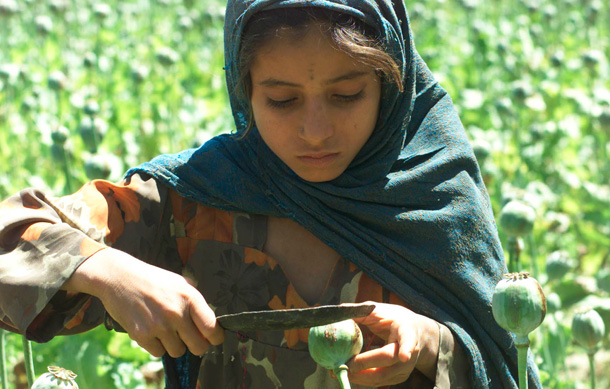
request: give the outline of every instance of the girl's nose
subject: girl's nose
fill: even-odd
[[[299,137],[313,145],[318,145],[334,135],[334,126],[328,111],[322,102],[318,101],[313,101],[305,105],[304,116],[302,121],[302,125],[299,129]]]

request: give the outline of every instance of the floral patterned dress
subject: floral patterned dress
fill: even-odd
[[[263,252],[267,231],[267,216],[218,210],[195,203],[160,185],[152,178],[137,176],[119,184],[98,180],[88,183],[75,194],[59,198],[52,198],[35,189],[27,189],[0,203],[0,327],[24,334],[36,342],[47,342],[55,336],[83,332],[104,323],[108,318],[103,306],[97,298],[81,293],[70,293],[59,289],[82,262],[98,251],[110,246],[126,252],[146,262],[191,278],[217,315],[257,310],[273,310],[355,302],[374,301],[405,305],[397,296],[374,281],[346,259],[338,259],[328,277],[324,291],[317,301],[308,303],[298,294],[275,260]],[[224,344],[209,349],[202,359],[197,388],[339,388],[337,381],[310,358],[307,346],[308,328],[283,331],[227,331]],[[453,337],[447,327],[440,325],[441,335],[436,383],[431,382],[416,371],[407,382],[397,387],[448,387],[452,372]],[[364,329],[365,350],[383,345],[383,341]]]

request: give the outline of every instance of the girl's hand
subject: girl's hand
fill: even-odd
[[[82,263],[70,279],[64,285],[64,289],[87,293],[99,298],[110,316],[124,328],[132,339],[154,356],[160,357],[166,353],[173,357],[178,357],[184,354],[187,348],[195,355],[202,355],[211,344],[218,345],[224,341],[224,332],[217,322],[214,313],[198,290],[194,287],[182,276],[146,263],[118,250],[108,248],[98,252]]]
[[[406,381],[415,368],[435,382],[437,356],[439,345],[439,326],[434,320],[417,314],[406,308],[398,305],[378,303],[375,302],[376,308],[371,314],[365,317],[353,319],[359,324],[367,327],[374,334],[387,342],[383,347],[363,352],[350,360],[348,364],[349,370],[349,379],[351,383],[360,385],[373,386],[395,385]]]

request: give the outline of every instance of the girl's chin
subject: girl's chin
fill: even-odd
[[[306,170],[302,169],[296,170],[292,170],[302,179],[309,182],[325,182],[333,180],[338,177],[343,173],[343,170],[337,171],[337,169],[308,169]]]

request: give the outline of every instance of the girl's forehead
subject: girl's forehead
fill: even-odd
[[[344,74],[346,69],[351,70],[363,67],[351,57],[334,46],[331,40],[315,29],[311,29],[296,41],[290,38],[284,38],[278,37],[274,38],[260,49],[256,54],[252,66],[265,73],[288,74],[292,73],[303,74],[308,74],[313,77],[314,72],[319,75],[323,74],[329,78],[336,73]]]
[[[268,38],[260,44],[259,51],[268,51],[281,44],[288,44],[296,46],[302,46],[306,44],[315,44],[327,46],[328,45],[334,45],[329,32],[329,27],[327,23],[316,22],[300,28],[295,28],[289,27],[278,29],[275,33],[269,34]]]

